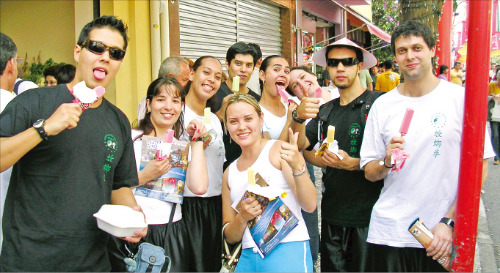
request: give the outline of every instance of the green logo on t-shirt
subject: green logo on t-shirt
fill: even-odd
[[[350,138],[354,138],[357,139],[361,134],[361,127],[358,123],[354,123],[350,126],[349,133]]]

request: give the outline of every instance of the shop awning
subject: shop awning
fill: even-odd
[[[391,43],[391,35],[390,35],[386,32],[375,25],[366,19],[350,9],[345,7],[341,4],[339,3],[335,0],[330,0],[334,3],[355,17],[363,22],[367,27],[369,32],[374,35],[378,37],[382,40],[386,42]]]

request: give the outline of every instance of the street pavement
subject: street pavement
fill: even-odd
[[[493,165],[493,159],[490,159],[488,169],[488,177],[483,187],[482,194],[482,202],[485,206],[481,206],[482,212],[480,209],[478,231],[478,243],[481,268],[481,272],[500,272],[500,219],[500,165]]]
[[[497,272],[500,273],[500,199],[500,165],[493,165],[493,159],[490,159],[488,177],[483,187],[479,213],[478,230],[475,261],[474,272],[487,273]],[[314,167],[316,180],[316,186],[318,197],[318,212],[320,220],[321,218],[321,209],[320,204],[322,195],[321,190],[321,180],[322,174],[319,167]],[[314,268],[316,272],[320,272],[319,259]],[[321,232],[321,219],[319,222]]]

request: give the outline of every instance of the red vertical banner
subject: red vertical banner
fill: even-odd
[[[445,0],[441,12],[441,17],[438,26],[438,37],[436,54],[437,58],[437,62],[436,75],[440,74],[439,73],[439,69],[440,65],[447,65],[451,71],[451,36],[452,28],[453,6],[453,0]],[[449,72],[447,76],[449,78]]]
[[[453,261],[452,272],[473,272],[474,256],[477,233],[478,215],[482,173],[486,119],[490,44],[491,32],[491,1],[468,1],[468,40],[465,97],[464,122],[463,126],[458,190],[457,197],[457,206],[455,220],[455,237],[453,246],[456,252]]]

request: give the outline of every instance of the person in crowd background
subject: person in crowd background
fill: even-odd
[[[108,234],[98,228],[94,215],[104,204],[126,205],[140,211],[130,188],[138,183],[129,122],[125,115],[102,96],[83,113],[80,104],[72,102],[75,98],[72,92],[73,86],[82,81],[91,89],[100,86],[107,88],[118,71],[127,49],[127,29],[123,22],[112,16],[102,16],[85,25],[74,48],[74,57],[77,67],[74,80],[68,84],[31,90],[14,98],[0,115],[1,171],[14,165],[6,200],[3,218],[4,239],[0,259],[0,271],[110,271],[110,265],[106,248]],[[148,233],[147,228],[123,239],[131,242],[137,242]],[[26,263],[27,256],[31,262]]]
[[[184,183],[190,191],[196,194],[204,194],[208,186],[207,168],[202,141],[196,141],[206,134],[206,128],[200,120],[193,119],[184,131],[182,108],[185,95],[181,86],[173,77],[167,76],[156,79],[149,85],[146,97],[146,115],[140,122],[137,128],[132,130],[132,138],[134,142],[134,148],[139,180],[139,187],[165,174],[171,169],[172,165],[170,159],[152,159],[141,171],[140,166],[142,156],[143,136],[149,136],[162,138],[170,128],[174,131],[174,135],[177,140],[185,133],[193,141],[189,142],[190,155]],[[121,240],[111,240],[108,244],[112,271],[122,272],[126,271],[124,260],[128,253],[124,245],[127,244],[127,249],[133,253],[137,252],[140,243],[145,242],[162,247],[165,251],[165,255],[171,259],[171,272],[185,272],[189,270],[192,252],[189,248],[187,232],[181,223],[181,204],[176,204],[151,197],[135,195],[136,200],[144,212],[149,229],[148,234],[137,244],[127,243]],[[161,271],[166,271],[169,265],[166,261]],[[174,213],[171,224],[169,222],[171,213]]]
[[[55,78],[57,67],[57,65],[52,65],[54,66],[47,67],[43,72],[44,77],[45,81],[45,86],[55,86],[58,84],[56,78]]]
[[[453,68],[450,72],[450,82],[457,84],[461,86],[462,86],[462,79],[463,77],[462,64],[458,61],[454,63],[454,67]]]
[[[224,123],[232,139],[241,146],[242,152],[241,156],[229,166],[224,173],[222,190],[223,194],[223,222],[228,224],[225,229],[225,235],[228,243],[235,243],[241,241],[243,250],[236,268],[236,272],[312,272],[313,268],[307,229],[301,214],[301,208],[309,213],[316,209],[316,191],[306,172],[305,161],[298,151],[297,142],[297,135],[288,127],[289,142],[270,140],[262,137],[263,114],[257,101],[251,96],[238,94],[229,99],[223,110],[224,116]],[[248,185],[248,170],[251,166],[270,186],[279,187],[288,194],[282,200],[299,220],[298,225],[280,241],[277,247],[264,258],[253,250],[256,246],[247,226],[247,222],[262,214],[263,210],[258,201],[253,197],[248,198],[242,202],[241,210],[238,212],[233,209],[232,204],[236,201],[241,199]]]
[[[187,59],[182,57],[176,56],[172,56],[165,59],[160,66],[158,74],[158,78],[168,76],[175,78],[180,85],[184,88],[189,81],[190,65]],[[137,117],[139,122],[145,117],[146,112],[146,97],[144,97],[139,104],[137,113]]]
[[[57,82],[57,84],[65,84],[69,83],[73,81],[76,69],[75,65],[69,64],[59,64],[55,72],[55,78]]]
[[[221,267],[221,248],[222,212],[221,189],[223,167],[225,152],[223,141],[221,124],[217,116],[211,112],[209,117],[212,129],[207,131],[211,134],[204,143],[209,185],[206,193],[202,195],[191,192],[189,188],[185,188],[182,212],[184,227],[187,231],[189,240],[187,244],[192,251],[191,256],[191,265],[188,271],[209,272],[219,271]],[[197,59],[194,64],[189,76],[190,80],[186,86],[187,93],[183,112],[184,118],[184,127],[187,128],[193,119],[204,121],[204,109],[210,105],[210,101],[221,86],[222,67],[220,62],[215,57],[204,56]],[[189,137],[185,137],[180,140],[190,141]]]
[[[490,109],[488,114],[490,121],[491,135],[491,139],[493,147],[495,152],[494,165],[500,165],[500,121],[496,117],[492,117],[491,109]],[[489,83],[488,90],[489,96],[492,96],[489,104],[492,104],[492,107],[488,107],[493,108],[495,104],[500,104],[500,69],[496,76],[496,81]]]
[[[439,70],[439,74],[438,78],[448,81],[449,67],[445,65],[441,65]]]
[[[380,75],[379,73],[379,69],[377,65],[374,66],[369,69],[370,75],[372,78],[372,83],[375,88],[376,85],[376,80],[379,75]],[[375,91],[374,89],[373,91]]]
[[[374,91],[373,79],[372,78],[369,71],[364,69],[362,69],[359,73],[359,77],[361,85],[364,89],[367,89],[371,91]]]
[[[259,73],[261,64],[263,60],[262,58],[263,58],[262,52],[259,45],[255,43],[248,43],[248,45],[252,46],[256,52],[256,56],[255,56],[257,60],[255,64],[254,69],[251,76],[249,81],[247,83],[247,87],[251,90],[253,91],[260,96],[261,95],[261,91],[259,83]]]
[[[449,255],[452,245],[457,192],[461,141],[463,124],[464,88],[439,79],[433,75],[432,59],[435,55],[436,43],[433,32],[424,23],[414,20],[409,20],[396,27],[391,39],[392,50],[404,76],[405,82],[375,101],[368,116],[361,151],[361,168],[365,170],[365,177],[371,181],[385,180],[382,192],[372,211],[368,235],[368,254],[370,261],[369,271],[385,272],[390,271],[438,272],[448,269],[451,263]],[[408,226],[418,217],[428,226],[433,234],[432,243],[425,249],[408,231]],[[487,175],[487,159],[494,155],[490,141],[486,141],[484,149],[483,174],[483,183]],[[412,109],[414,113],[407,132],[399,130],[408,107]],[[393,161],[398,152],[409,156],[399,171],[392,171],[395,167]],[[484,139],[489,139],[487,131]]]
[[[377,77],[375,89],[376,91],[387,92],[393,89],[400,84],[400,75],[392,71],[393,66],[393,62],[391,60],[387,60],[383,62],[383,66],[385,71],[382,73]]]

